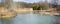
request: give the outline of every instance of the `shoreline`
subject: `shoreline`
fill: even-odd
[[[30,12],[37,11],[35,12],[39,11],[39,13],[44,14],[48,14],[55,15],[59,15],[59,14],[56,10],[52,9],[44,10],[34,10],[31,8],[18,8],[15,10],[19,15],[19,13],[23,13]]]

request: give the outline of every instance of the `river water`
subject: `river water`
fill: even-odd
[[[40,12],[27,12],[25,13],[17,14],[17,16],[13,18],[10,18],[0,19],[0,24],[57,24],[55,23],[59,24],[58,20],[57,22],[58,17],[51,15],[47,14],[49,15],[43,14],[38,13]]]

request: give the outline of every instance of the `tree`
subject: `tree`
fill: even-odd
[[[40,10],[40,9],[39,5],[34,5],[33,8],[33,10]]]

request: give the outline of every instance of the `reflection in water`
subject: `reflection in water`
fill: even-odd
[[[39,14],[39,11],[35,11],[32,13],[36,14]]]
[[[55,21],[55,16],[51,15],[46,15],[44,14],[41,16],[42,15],[37,12],[33,13],[35,12],[28,12],[30,13],[19,14],[14,18],[12,18],[2,19],[2,22],[0,18],[0,23],[3,24],[1,23],[6,24],[53,24]],[[36,15],[36,13],[37,13],[37,14]]]
[[[4,18],[6,19],[2,19],[0,20],[1,24],[13,24],[13,20],[9,18]]]

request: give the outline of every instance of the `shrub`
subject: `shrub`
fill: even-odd
[[[36,4],[33,8],[33,10],[40,10],[40,7],[37,5]]]

